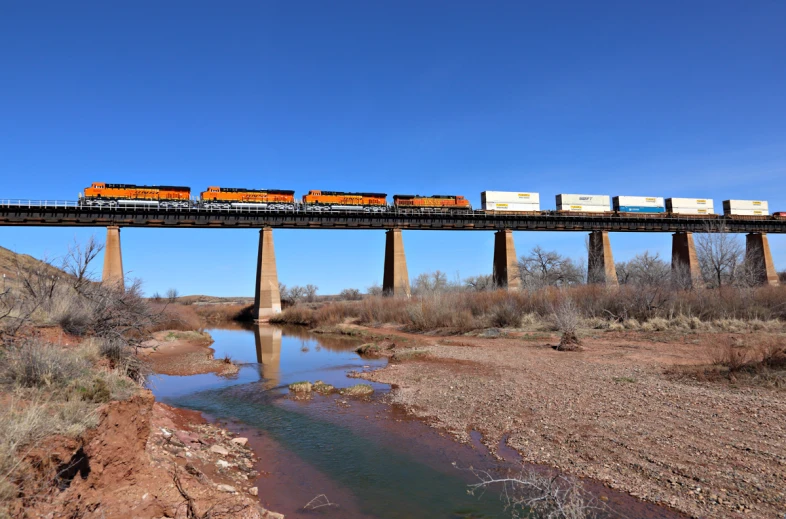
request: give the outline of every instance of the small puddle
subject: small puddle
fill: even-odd
[[[485,518],[508,517],[496,488],[474,496],[467,494],[467,484],[478,481],[469,471],[455,469],[453,464],[501,473],[518,465],[519,455],[502,441],[497,451],[506,461],[499,462],[489,455],[478,434],[472,432],[473,445],[464,445],[378,400],[390,389],[387,385],[372,383],[376,395],[369,401],[317,395],[308,400],[290,400],[287,387],[292,382],[321,380],[340,388],[367,381],[346,377],[347,372],[377,369],[387,364],[385,359],[362,359],[355,351],[357,340],[311,334],[299,328],[256,326],[246,329],[210,329],[216,359],[227,355],[242,365],[237,375],[230,378],[210,374],[187,376],[154,376],[149,385],[158,399],[171,405],[202,411],[215,420],[227,422],[230,429],[247,436],[259,459],[257,484],[262,506],[285,514],[288,518],[315,517],[358,519]],[[627,511],[622,517],[669,518],[682,516],[614,492],[614,505]],[[303,510],[305,504],[323,493],[331,504],[312,510]],[[613,493],[596,484],[593,492]]]

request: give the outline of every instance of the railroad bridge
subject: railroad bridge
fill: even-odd
[[[672,232],[672,268],[685,269],[691,283],[698,283],[701,278],[693,238],[693,232],[746,233],[746,259],[752,262],[762,284],[778,285],[778,281],[767,237],[767,233],[786,233],[786,220],[719,216],[673,216],[667,213],[639,215],[535,213],[506,214],[467,210],[448,212],[430,212],[392,207],[376,212],[345,210],[340,211],[298,207],[293,210],[273,210],[249,207],[228,210],[199,208],[152,208],[148,205],[130,205],[114,208],[86,207],[72,201],[0,201],[0,226],[38,226],[105,227],[107,231],[103,273],[103,280],[122,283],[124,279],[120,240],[120,228],[129,227],[240,229],[260,228],[255,294],[255,316],[263,319],[281,311],[272,229],[374,229],[386,232],[383,290],[389,295],[409,296],[410,290],[402,232],[408,230],[495,231],[493,274],[496,285],[517,291],[521,286],[512,231],[560,231],[589,233],[588,266],[594,282],[616,285],[617,281],[609,232]]]

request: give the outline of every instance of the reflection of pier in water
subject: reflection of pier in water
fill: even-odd
[[[260,364],[262,377],[265,379],[264,383],[266,390],[278,386],[280,379],[280,361],[282,342],[282,333],[281,329],[270,326],[260,326],[252,326],[255,339],[257,362]]]

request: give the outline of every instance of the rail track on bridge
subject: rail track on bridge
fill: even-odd
[[[666,213],[641,215],[611,213],[603,214],[561,214],[557,212],[536,214],[504,214],[470,210],[437,212],[391,207],[375,212],[348,210],[318,210],[301,206],[287,210],[246,207],[233,209],[181,208],[152,208],[148,205],[129,205],[111,208],[88,207],[73,201],[0,200],[0,226],[128,227],[254,229],[270,227],[280,229],[342,229],[371,230],[378,229],[482,231],[508,230],[519,231],[694,232],[769,233],[786,233],[786,219],[758,219],[722,216],[677,216]]]

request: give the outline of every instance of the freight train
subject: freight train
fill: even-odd
[[[223,210],[263,209],[275,211],[346,211],[372,213],[394,210],[428,213],[473,212],[471,204],[462,195],[393,195],[393,205],[388,205],[387,194],[379,193],[311,190],[297,202],[294,190],[231,188],[212,186],[201,192],[198,199],[191,199],[191,188],[180,186],[139,186],[131,184],[109,184],[97,182],[84,190],[79,199],[80,205],[91,207],[105,207],[142,206],[179,209],[196,208]],[[591,215],[602,215],[631,217],[684,216],[720,217],[714,211],[714,201],[707,198],[672,198],[654,197],[565,194],[556,194],[556,210],[540,210],[540,193],[485,191],[481,193],[482,209],[473,211],[486,214]],[[776,212],[770,215],[767,201],[751,200],[725,200],[723,204],[723,215],[737,219],[786,219],[786,212]]]

